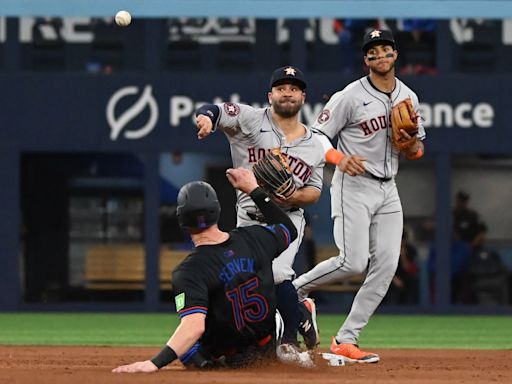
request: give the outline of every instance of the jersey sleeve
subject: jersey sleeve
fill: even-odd
[[[323,161],[322,164],[317,166],[313,167],[311,176],[305,185],[305,186],[309,186],[318,188],[321,192],[323,184],[323,167],[325,163]]]
[[[426,132],[424,127],[422,123],[423,121],[419,109],[419,101],[417,96],[414,92],[412,95],[412,99],[413,107],[419,117],[418,122],[418,139],[423,141],[426,137]]]
[[[201,278],[200,272],[201,268],[194,268],[190,265],[184,265],[182,264],[176,268],[172,275],[172,279],[173,289],[175,293],[175,300],[176,310],[180,318],[196,313],[202,313],[206,315],[208,311],[208,288],[205,280]]]
[[[315,144],[315,154],[317,154],[317,158],[315,164],[312,165],[311,176],[305,184],[305,186],[310,186],[318,188],[321,192],[323,185],[323,170],[326,162],[324,153],[325,151],[324,146],[323,146],[319,137],[324,135],[318,133],[314,133],[312,138]],[[323,137],[327,140],[327,138]]]
[[[225,102],[227,103],[216,104],[220,110],[220,115],[216,127],[221,130],[229,136],[232,136],[240,132],[246,135],[251,135],[257,132],[259,132],[262,118],[262,110],[248,105],[235,103]]]
[[[347,125],[350,120],[350,101],[347,95],[347,91],[346,89],[342,91],[336,92],[329,100],[321,113],[313,124],[312,129],[320,132],[328,136],[331,140]]]
[[[266,226],[256,225],[245,228],[252,234],[250,234],[253,239],[258,242],[258,246],[262,248],[264,254],[272,259],[277,257],[285,250],[286,250],[293,240],[289,230],[284,224],[275,224]]]
[[[263,228],[269,231],[276,240],[278,251],[276,257],[284,251],[290,245],[293,240],[289,230],[284,224],[277,224],[272,225],[268,225]]]

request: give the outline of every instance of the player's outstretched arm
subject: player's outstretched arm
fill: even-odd
[[[341,171],[353,176],[359,175],[365,173],[365,168],[364,161],[367,159],[358,155],[347,155],[333,148],[332,145],[326,136],[318,132],[316,132],[318,138],[321,143],[324,150],[325,161],[338,167]]]
[[[297,189],[288,199],[284,200],[285,199],[273,198],[281,206],[285,206],[302,207],[316,203],[320,199],[321,192],[318,188],[310,186],[306,186]]]
[[[206,315],[201,313],[195,313],[184,317],[169,340],[159,353],[149,360],[141,361],[119,366],[111,371],[115,373],[149,373],[154,372],[175,360],[187,352],[199,339],[204,332],[205,328],[205,321]]]
[[[273,224],[282,224],[287,228],[290,233],[291,239],[291,243],[297,236],[297,229],[289,217],[258,185],[252,171],[242,168],[237,168],[235,169],[229,169],[226,171],[226,175],[233,187],[242,191],[250,196],[258,207],[268,223]]]

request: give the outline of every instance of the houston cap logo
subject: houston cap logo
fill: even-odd
[[[285,71],[286,75],[290,75],[294,76],[296,75],[296,71],[295,69],[291,67],[287,67],[286,69],[285,67]]]
[[[371,38],[376,38],[381,36],[381,31],[379,30],[375,30],[371,32],[370,35]]]

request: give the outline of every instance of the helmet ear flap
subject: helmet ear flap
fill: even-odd
[[[199,181],[195,181],[187,184],[180,189],[178,196],[177,216],[180,227],[185,228],[205,229],[217,223],[220,217],[220,205],[215,191],[211,185],[207,183]]]

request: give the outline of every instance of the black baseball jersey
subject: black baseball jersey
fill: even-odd
[[[286,226],[280,224],[263,227],[259,225],[234,229],[230,233],[230,238],[221,244],[200,246],[179,265],[173,273],[173,286],[176,294],[175,298],[177,313],[182,317],[195,313],[206,313],[206,329],[200,341],[203,346],[219,351],[256,344],[275,331],[275,297],[272,270],[272,260],[287,248],[292,239]]]

